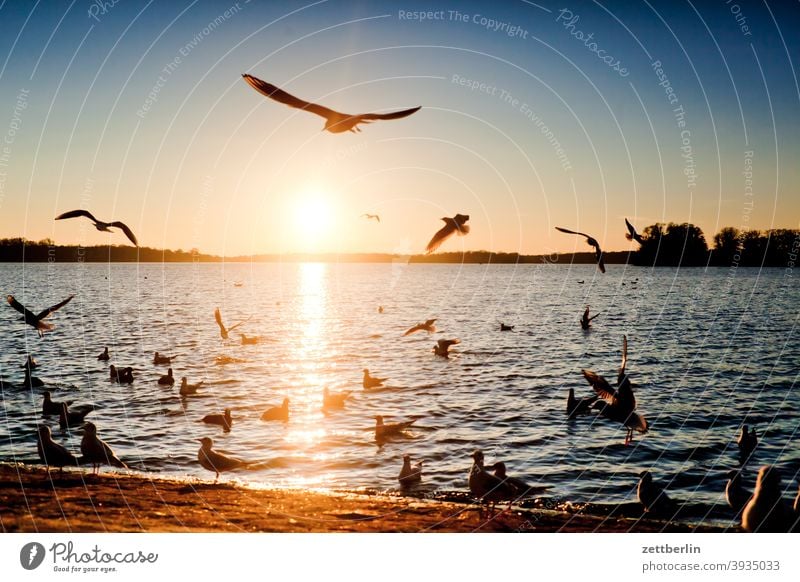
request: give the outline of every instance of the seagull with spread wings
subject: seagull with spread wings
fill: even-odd
[[[582,236],[586,238],[586,242],[595,249],[597,264],[598,269],[603,273],[605,273],[605,268],[602,256],[603,253],[597,240],[594,238],[584,233],[567,229],[560,227],[554,227],[559,231],[570,234],[574,234]]]
[[[109,227],[115,227],[121,229],[129,240],[136,246],[138,247],[138,242],[134,234],[130,228],[120,221],[104,222],[97,219],[88,211],[84,210],[73,210],[61,214],[54,219],[59,220],[80,217],[85,217],[91,220],[98,231],[105,232],[111,232]]]
[[[220,329],[220,334],[222,339],[228,339],[230,332],[247,322],[250,318],[244,321],[238,323],[228,328],[224,326],[219,308],[216,308],[214,314],[216,322]]]
[[[417,324],[407,330],[403,335],[407,336],[414,333],[418,331],[426,331],[430,334],[436,331],[435,323],[438,319],[434,318]]]
[[[374,220],[378,222],[379,223],[381,222],[380,217],[379,215],[375,214],[370,214],[366,213],[361,215],[362,217],[367,219],[370,220]]]
[[[432,351],[438,356],[445,358],[449,358],[450,352],[450,347],[457,344],[461,343],[461,340],[457,338],[453,338],[451,339],[440,339],[434,347]]]
[[[24,316],[22,318],[26,324],[30,325],[37,329],[40,337],[42,337],[44,332],[54,329],[54,325],[42,321],[52,313],[63,307],[73,299],[74,295],[70,295],[68,298],[57,304],[44,310],[38,314],[34,314],[17,301],[12,295],[8,295],[7,300],[8,304]]]
[[[445,222],[445,226],[435,233],[426,248],[426,254],[429,254],[437,250],[444,241],[455,233],[459,236],[463,236],[469,233],[470,227],[465,223],[470,219],[469,215],[458,214],[453,217],[444,217],[440,219]]]
[[[273,85],[248,74],[241,75],[249,85],[261,94],[274,100],[294,108],[305,110],[325,118],[325,124],[324,129],[332,133],[342,133],[347,131],[360,132],[359,123],[370,123],[377,120],[390,120],[404,118],[418,111],[422,106],[383,114],[372,113],[358,114],[348,114],[339,112],[320,105],[302,100],[288,93]]]
[[[644,244],[644,239],[635,229],[633,225],[629,222],[627,218],[625,218],[625,221],[628,231],[625,235],[626,239],[630,241],[634,240],[640,244]]]

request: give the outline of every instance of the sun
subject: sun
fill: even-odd
[[[301,195],[293,205],[293,218],[297,232],[301,233],[304,240],[309,242],[318,241],[329,232],[333,224],[333,209],[328,195],[319,190],[313,190]]]

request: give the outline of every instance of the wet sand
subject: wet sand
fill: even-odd
[[[138,475],[108,472],[95,476],[79,471],[52,472],[49,476],[44,468],[25,465],[0,464],[0,528],[5,532],[427,532],[659,532],[725,531],[721,528],[643,519],[586,515],[543,509],[513,509],[488,517],[477,505],[399,496],[310,491],[255,489],[224,481],[214,484],[210,481],[192,480],[184,481]]]

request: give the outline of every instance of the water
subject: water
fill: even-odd
[[[504,459],[510,474],[549,488],[547,494],[555,498],[597,503],[633,501],[639,472],[649,468],[675,499],[703,509],[721,503],[727,471],[738,466],[735,439],[742,422],[756,426],[761,440],[744,479],[751,486],[758,466],[769,462],[782,468],[787,497],[794,497],[800,461],[796,383],[800,353],[797,328],[798,286],[784,269],[648,269],[611,265],[603,276],[590,266],[514,265],[408,265],[401,261],[391,264],[8,264],[0,265],[0,288],[36,312],[74,292],[76,299],[49,319],[57,328],[42,339],[7,306],[0,308],[3,333],[0,374],[5,379],[0,410],[0,460],[36,462],[35,435],[44,387],[31,392],[19,386],[26,352],[40,361],[35,374],[49,383],[55,398],[101,405],[90,417],[102,436],[133,469],[165,475],[211,477],[197,462],[198,438],[212,436],[216,448],[246,459],[271,461],[269,468],[226,475],[243,481],[277,487],[363,488],[394,492],[403,453],[425,461],[424,491],[465,490],[471,450],[482,447],[489,462]],[[592,394],[580,369],[594,369],[614,383],[624,333],[629,339],[628,371],[636,389],[638,409],[650,422],[651,432],[624,446],[624,429],[604,419],[589,416],[568,422],[564,411],[567,390],[573,386],[579,396]],[[182,401],[177,390],[156,385],[165,368],[151,364],[154,351],[179,355],[173,365],[176,377],[206,382],[199,395]],[[377,447],[372,432],[376,413],[393,420],[422,415],[409,438]],[[238,329],[226,343],[221,340],[212,314],[218,305],[227,325],[252,317],[241,331],[265,338],[258,346],[239,346]],[[136,382],[130,387],[109,383],[107,365],[95,359],[104,345],[110,346],[113,364],[135,368]],[[322,389],[355,391],[346,408],[326,415],[321,410]],[[288,424],[261,422],[260,413],[289,396],[292,416]],[[218,412],[231,407],[235,423],[231,433],[198,422],[205,414]],[[437,338],[461,337],[452,359],[437,358],[430,350]],[[361,389],[362,368],[389,380],[387,389],[367,393]],[[78,451],[81,431],[70,434],[49,418],[56,440]],[[439,332],[402,337],[405,328],[435,316]],[[583,332],[578,320],[586,303],[600,315],[590,332]],[[215,360],[225,354],[246,362],[219,366]],[[499,321],[517,326],[513,332],[500,333]]]

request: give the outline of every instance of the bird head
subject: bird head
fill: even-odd
[[[47,402],[51,402],[51,392],[49,391],[45,391],[43,394],[44,400],[47,404]]]
[[[780,482],[781,478],[780,471],[774,466],[765,465],[760,468],[758,474],[756,482],[756,490],[765,490],[769,492],[780,492]]]
[[[39,425],[38,430],[38,434],[43,438],[47,438],[51,436],[51,430],[48,426],[44,425]]]
[[[376,421],[377,426],[378,425],[383,425],[383,416],[379,415],[377,415],[374,417]]]
[[[287,396],[285,399],[284,397],[282,404],[282,408],[287,409],[288,409],[290,400],[289,399]]]
[[[201,444],[203,449],[209,449],[212,447],[213,443],[212,439],[208,437],[204,437],[200,439],[198,439]]]
[[[471,455],[474,461],[476,462],[480,462],[482,463],[484,459],[484,455],[482,451],[480,450],[475,450]]]
[[[85,436],[86,435],[92,436],[96,435],[97,429],[95,425],[91,422],[86,422],[83,428]]]
[[[640,479],[645,482],[648,482],[652,480],[652,477],[649,471],[644,471],[639,474]]]

